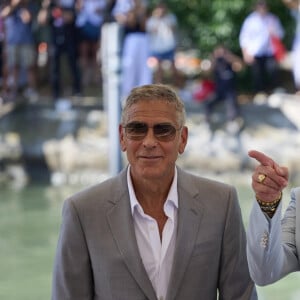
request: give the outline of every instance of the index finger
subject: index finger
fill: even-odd
[[[249,157],[256,159],[256,160],[264,166],[267,166],[274,167],[275,165],[274,161],[269,157],[263,153],[255,150],[250,150],[248,153]]]

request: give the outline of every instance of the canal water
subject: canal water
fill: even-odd
[[[31,185],[19,190],[8,187],[0,187],[0,291],[0,299],[11,300],[45,300],[50,299],[52,268],[55,251],[61,218],[61,212],[63,200],[83,187],[55,187],[47,185]],[[300,276],[295,273],[287,277],[279,282],[268,287],[258,288],[259,296],[259,300],[300,300]],[[239,184],[237,187],[241,204],[243,217],[247,227],[247,220],[250,210],[252,193],[248,184],[243,185]],[[288,202],[288,191],[286,197]]]

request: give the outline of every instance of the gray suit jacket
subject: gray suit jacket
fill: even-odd
[[[291,200],[281,221],[282,211],[282,202],[278,207],[275,214],[271,219],[262,213],[262,212],[256,200],[251,211],[247,235],[248,242],[247,245],[247,253],[250,272],[253,279],[258,285],[267,285],[273,283],[292,272],[300,270],[300,261],[299,259],[300,251],[300,187],[291,191]]]
[[[52,298],[54,300],[98,299],[105,300],[157,300],[155,292],[144,268],[139,252],[135,236],[133,222],[130,207],[125,169],[119,175],[102,183],[89,188],[71,197],[65,201],[63,209],[63,217],[54,268]],[[254,285],[250,278],[246,258],[246,247],[245,234],[236,192],[233,187],[189,174],[178,168],[178,188],[179,204],[177,238],[173,267],[166,300],[211,300],[219,298],[225,300],[257,299]]]

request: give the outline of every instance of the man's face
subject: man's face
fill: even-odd
[[[268,9],[266,5],[264,4],[258,4],[256,9],[258,13],[262,15],[266,15],[268,11]]]
[[[122,151],[127,151],[127,158],[131,166],[131,173],[133,180],[145,179],[148,180],[157,180],[161,181],[165,179],[167,182],[173,176],[175,163],[179,154],[183,154],[187,141],[188,131],[186,127],[180,128],[177,118],[176,111],[174,105],[159,101],[143,101],[133,105],[129,108],[125,125],[130,124],[143,124],[148,126],[148,130],[142,138],[134,139],[125,133],[125,129],[120,126],[119,130],[120,134],[120,140]],[[158,124],[168,124],[177,129],[175,133],[170,140],[166,139],[161,139],[155,135],[157,127],[154,129],[151,127]]]

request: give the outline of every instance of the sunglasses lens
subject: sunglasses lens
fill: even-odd
[[[144,138],[147,133],[148,129],[148,126],[144,123],[132,122],[134,123],[130,123],[125,127],[125,131],[128,138],[133,139],[140,139]]]
[[[142,140],[147,135],[148,129],[149,128],[147,124],[138,122],[134,122],[127,124],[125,127],[125,131],[127,138],[134,140]],[[153,126],[153,131],[154,135],[158,140],[163,141],[169,141],[173,139],[176,133],[176,129],[173,125],[169,124],[157,124]]]
[[[170,124],[156,124],[153,129],[156,137],[161,140],[168,140],[172,139],[175,135],[176,131],[176,128]]]

